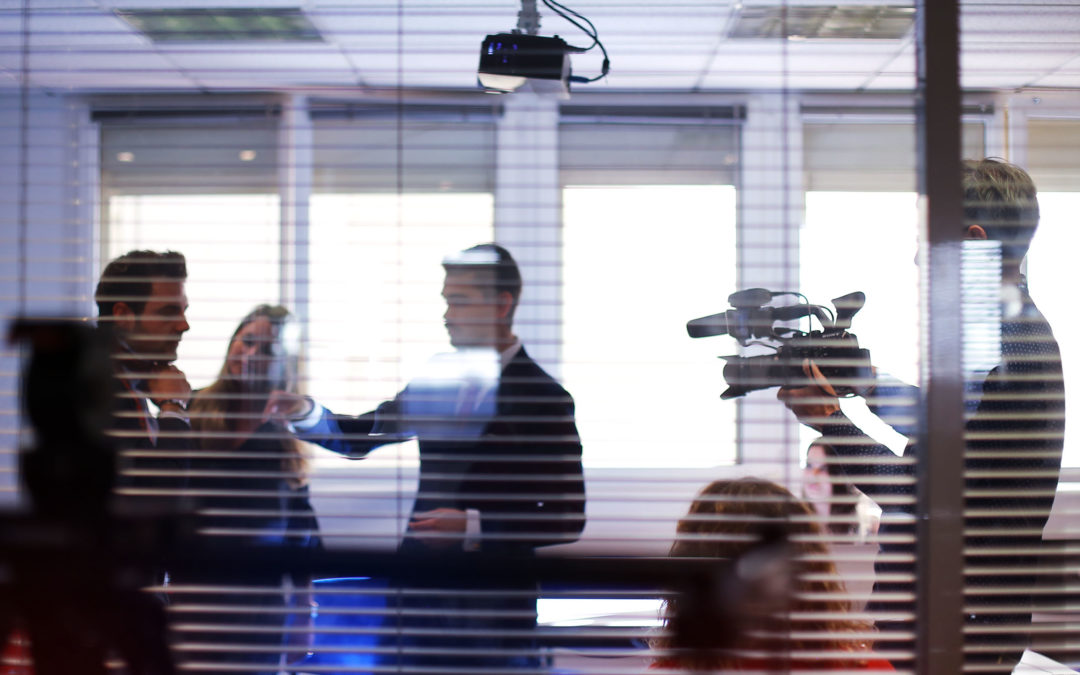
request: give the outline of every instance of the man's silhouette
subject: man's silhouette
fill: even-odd
[[[1020,267],[1039,222],[1035,185],[1024,170],[995,158],[963,164],[964,214],[963,232],[968,260],[981,259],[980,271],[992,270],[995,318],[985,344],[970,338],[965,345],[967,360],[988,362],[988,371],[966,373],[965,476],[965,597],[969,660],[981,662],[990,672],[1009,672],[1024,652],[1031,615],[1031,590],[1037,579],[1031,572],[1054,499],[1064,442],[1064,392],[1060,352],[1050,326],[1031,299]],[[911,515],[915,467],[864,435],[841,411],[831,384],[813,362],[803,368],[816,384],[806,387],[781,389],[779,396],[803,423],[820,431],[839,457],[837,466],[862,491],[878,501],[884,511],[880,535],[913,535]],[[879,620],[879,626],[911,630],[911,624],[897,617],[915,609],[904,597],[914,592],[913,584],[898,580],[914,572],[910,564],[896,561],[915,552],[910,544],[885,538],[876,568],[879,576],[870,610],[895,616],[892,621]],[[864,394],[871,410],[911,439],[903,458],[918,458],[921,449],[915,424],[918,389],[879,378],[875,387]],[[896,593],[890,602],[883,593]]]
[[[419,443],[420,469],[418,490],[401,550],[419,555],[470,551],[530,555],[538,547],[576,540],[584,525],[584,488],[580,444],[571,396],[529,356],[511,326],[523,283],[512,254],[497,244],[482,244],[446,258],[443,294],[447,308],[443,318],[455,352],[432,360],[427,374],[410,382],[395,398],[358,417],[341,416],[284,393],[270,400],[268,415],[289,415],[302,437],[356,459],[381,445],[415,437]],[[434,616],[406,621],[404,628],[436,629],[442,636],[404,643],[426,649],[458,648],[471,653],[452,657],[434,652],[428,659],[408,658],[414,664],[484,667],[536,664],[528,633],[535,625],[536,595],[527,585],[504,597],[486,597],[478,586],[470,583],[446,597],[424,596],[405,608]],[[467,638],[458,629],[485,635]],[[314,411],[298,421],[306,407]]]
[[[133,250],[111,261],[103,271],[95,292],[100,324],[108,326],[113,337],[112,360],[115,393],[114,418],[110,432],[121,452],[119,486],[138,493],[138,501],[152,495],[163,505],[174,502],[183,483],[186,464],[183,454],[191,449],[190,426],[187,410],[191,389],[184,374],[174,365],[180,340],[190,327],[186,319],[187,301],[185,286],[187,274],[185,257],[180,253]]]

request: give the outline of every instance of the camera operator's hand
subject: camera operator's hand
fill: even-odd
[[[821,431],[831,415],[841,410],[836,391],[813,361],[805,359],[801,365],[804,373],[813,383],[802,387],[784,387],[779,390],[777,396],[796,416],[801,423],[817,430]]]

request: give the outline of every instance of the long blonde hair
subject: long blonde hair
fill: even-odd
[[[869,622],[850,617],[851,603],[844,598],[845,588],[839,577],[822,529],[812,508],[781,485],[755,478],[711,482],[698,494],[685,517],[678,524],[676,538],[670,550],[671,557],[737,558],[755,546],[763,525],[778,526],[784,531],[793,551],[792,599],[785,616],[769,616],[756,623],[768,634],[781,637],[771,639],[739,636],[740,648],[767,652],[771,659],[784,660],[792,652],[837,653],[861,652],[869,649],[868,633],[873,630]],[[737,665],[743,658],[724,650],[698,651],[674,657],[680,667],[707,670]],[[681,608],[676,595],[668,600],[664,614],[665,626],[669,626]],[[669,633],[650,641],[654,649],[670,650],[676,647]]]
[[[195,396],[189,408],[192,428],[198,435],[200,446],[207,450],[221,450],[222,438],[227,438],[235,432],[243,403],[261,392],[245,391],[245,382],[229,374],[228,353],[233,343],[244,328],[259,318],[267,318],[274,327],[277,340],[283,343],[287,329],[293,322],[292,315],[283,306],[263,304],[258,306],[242,319],[229,340],[225,360],[215,382],[199,391]],[[281,435],[273,439],[280,445],[282,456],[281,470],[291,476],[285,480],[293,488],[303,487],[308,481],[309,455],[305,445],[282,430]],[[295,386],[298,361],[297,349],[283,348],[281,356],[282,373],[275,381],[266,383],[267,395],[271,389],[291,390]]]

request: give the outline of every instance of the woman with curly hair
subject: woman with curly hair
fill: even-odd
[[[651,643],[660,653],[651,668],[685,671],[768,671],[791,672],[824,670],[893,671],[892,664],[869,653],[874,633],[871,622],[854,617],[818,519],[813,509],[779,484],[753,478],[712,482],[698,494],[685,517],[680,521],[670,555],[676,557],[736,559],[760,544],[762,530],[777,527],[785,533],[791,558],[789,588],[784,606],[752,609],[741,618],[738,636],[718,635],[716,648],[679,649],[669,630]],[[665,628],[669,628],[681,610],[678,596],[670,598],[665,609]]]

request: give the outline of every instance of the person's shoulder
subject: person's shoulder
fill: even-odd
[[[502,374],[503,386],[510,384],[523,387],[534,387],[554,390],[563,394],[569,395],[559,382],[528,354],[523,346],[512,358]]]
[[[1017,367],[1043,369],[1060,367],[1060,348],[1051,325],[1028,294],[1024,292],[1022,297],[1023,303],[1020,311],[1004,320],[1002,327],[1002,341],[1001,346],[1002,356],[1008,368],[1012,369]]]

